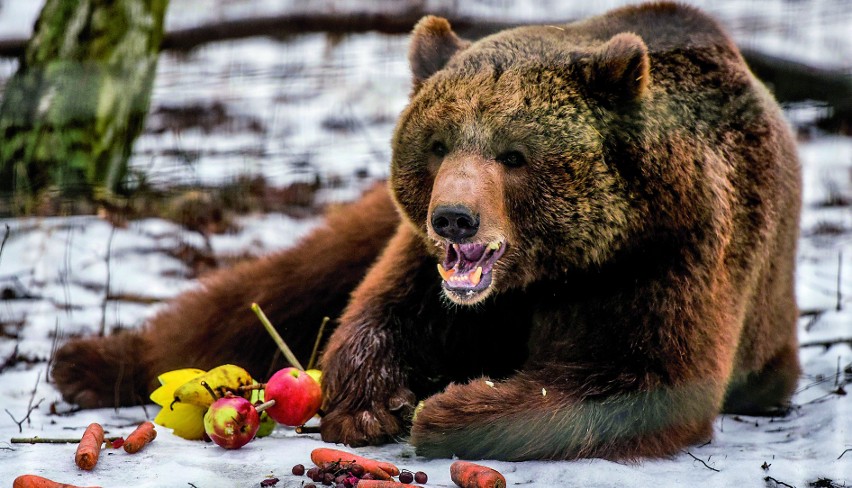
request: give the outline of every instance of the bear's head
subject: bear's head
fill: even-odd
[[[584,39],[555,26],[524,27],[499,33],[473,43],[458,38],[444,18],[429,16],[421,20],[414,29],[409,55],[413,76],[411,101],[400,117],[393,140],[391,188],[399,209],[434,251],[444,292],[449,299],[460,304],[475,304],[492,293],[525,286],[543,278],[557,279],[573,269],[584,269],[603,262],[625,242],[634,224],[629,187],[620,171],[606,158],[608,120],[639,109],[648,90],[649,60],[645,43],[633,33],[621,33],[604,40]]]

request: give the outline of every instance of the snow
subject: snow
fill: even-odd
[[[73,463],[74,444],[11,444],[12,437],[78,438],[90,422],[100,422],[112,437],[127,435],[139,421],[155,417],[158,406],[77,411],[62,401],[46,375],[54,338],[139,327],[171,297],[196,286],[186,265],[169,251],[182,244],[202,249],[207,243],[201,236],[161,219],[137,220],[119,229],[94,216],[0,220],[0,239],[9,225],[9,236],[0,253],[0,289],[16,298],[0,300],[0,361],[15,355],[22,360],[0,370],[1,405],[6,413],[0,421],[0,482],[9,484],[18,474],[31,473],[82,486],[125,487],[256,487],[266,476],[280,477],[279,487],[299,487],[307,478],[290,475],[293,464],[310,465],[309,450],[324,445],[316,435],[299,435],[285,426],[237,451],[226,451],[210,444],[186,441],[159,427],[157,440],[140,453],[128,456],[123,450],[107,450],[93,472],[80,472]],[[273,186],[320,178],[325,182],[340,180],[340,185],[325,184],[318,198],[323,202],[349,201],[364,186],[387,174],[388,144],[396,115],[403,107],[408,90],[405,37],[371,33],[334,40],[320,34],[299,35],[287,44],[262,38],[207,45],[184,54],[166,53],[161,57],[148,128],[135,146],[133,163],[155,182],[222,183],[244,174],[263,174]],[[803,315],[799,323],[803,372],[791,414],[784,418],[718,417],[712,443],[691,448],[671,459],[626,464],[595,460],[568,462],[482,462],[503,472],[511,486],[548,487],[577,486],[646,486],[775,487],[766,477],[801,488],[823,477],[852,485],[852,433],[852,397],[833,393],[852,379],[852,295],[852,206],[827,204],[841,196],[852,199],[852,139],[813,132],[799,144],[805,184],[796,292]],[[718,14],[743,45],[825,66],[849,70],[852,38],[848,33],[850,11],[843,0],[706,1],[694,2]],[[210,236],[210,245],[217,256],[264,253],[288,247],[317,224],[317,219],[297,219],[281,214],[241,216],[237,233]],[[464,15],[528,21],[576,18],[606,10],[624,1],[577,2],[513,0],[455,2]],[[168,26],[182,27],[221,18],[272,13],[301,6],[302,2],[172,0]],[[208,133],[201,128],[170,130],[156,108],[211,104],[221,100],[234,126]],[[429,473],[429,487],[450,486],[449,461],[418,458],[409,444],[403,443],[358,449],[359,454],[395,462],[399,467]],[[41,1],[0,0],[0,38],[27,36]],[[822,109],[804,104],[786,108],[788,119],[804,126]],[[0,59],[0,81],[14,71],[14,62]],[[344,11],[353,3],[325,1],[322,8]],[[431,0],[426,6],[447,9],[450,3]],[[252,120],[265,130],[246,130]],[[334,129],[354,122],[354,130]],[[393,3],[378,2],[390,12]]]
[[[159,487],[167,486],[228,487],[255,487],[268,475],[282,480],[277,486],[298,487],[304,479],[288,474],[295,463],[310,465],[309,451],[324,444],[314,435],[298,435],[291,429],[279,426],[269,438],[258,439],[239,451],[226,451],[210,444],[182,440],[161,427],[156,441],[140,453],[131,456],[120,450],[107,450],[93,472],[80,472],[73,463],[74,444],[10,444],[11,437],[78,438],[88,423],[99,421],[111,435],[124,436],[137,424],[156,415],[156,406],[72,412],[45,378],[55,329],[65,334],[97,332],[101,319],[109,247],[110,289],[157,299],[170,296],[196,285],[180,276],[187,270],[165,252],[179,242],[197,243],[197,235],[157,218],[139,221],[115,230],[95,217],[6,220],[12,231],[0,258],[0,276],[4,287],[14,284],[38,299],[0,301],[0,322],[7,324],[26,318],[26,326],[15,328],[4,324],[4,333],[18,336],[0,341],[0,358],[9,357],[16,346],[21,357],[35,359],[35,364],[21,363],[0,373],[0,389],[9,419],[0,422],[0,479],[9,480],[22,473],[33,473],[80,485]],[[807,346],[800,349],[804,371],[790,416],[775,419],[723,416],[717,418],[713,443],[694,447],[670,460],[625,464],[596,460],[569,462],[483,462],[503,472],[510,485],[537,487],[576,486],[775,486],[762,481],[767,476],[800,488],[820,478],[852,482],[852,458],[842,453],[852,445],[852,398],[831,393],[852,380],[852,374],[842,370],[852,364],[852,350],[848,341],[828,347]],[[800,144],[807,192],[799,261],[798,291],[801,309],[821,311],[817,316],[804,316],[799,326],[802,344],[852,337],[849,291],[852,273],[850,208],[819,207],[826,196],[826,174],[839,184],[848,185],[852,162],[852,138],[827,137]],[[247,249],[257,254],[288,246],[317,223],[273,214],[241,218],[242,233],[214,237],[211,243],[218,255]],[[359,454],[388,460],[412,471],[423,470],[430,475],[429,487],[449,486],[449,460],[428,460],[416,457],[410,444],[400,444],[358,449]],[[115,301],[107,307],[106,328],[138,326],[159,307]],[[836,218],[844,227],[844,235],[830,239],[810,232],[827,218]],[[843,251],[841,282],[841,310],[836,310],[838,256]],[[15,420],[25,418],[31,400],[37,406],[19,431]],[[50,413],[53,404],[60,414]]]

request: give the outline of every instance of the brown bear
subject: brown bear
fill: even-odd
[[[56,354],[54,377],[65,398],[84,407],[144,402],[158,372],[189,366],[206,368],[227,362],[242,364],[261,379],[283,363],[274,357],[274,345],[247,309],[251,302],[260,302],[299,357],[306,358],[323,315],[342,313],[322,357],[324,398],[323,439],[358,446],[408,437],[421,455],[514,460],[595,457],[618,459],[667,456],[711,436],[713,419],[721,411],[754,414],[782,412],[798,379],[794,270],[800,200],[800,175],[793,138],[774,99],[749,70],[732,41],[712,19],[693,8],[668,2],[626,7],[572,24],[519,27],[471,43],[457,37],[446,20],[427,16],[415,26],[409,55],[414,79],[410,102],[400,117],[394,136],[390,187],[374,189],[290,250],[218,273],[154,318],[141,333],[70,342]]]

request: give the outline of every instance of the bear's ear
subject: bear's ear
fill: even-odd
[[[435,16],[425,16],[414,26],[408,56],[412,71],[415,90],[425,80],[444,67],[451,57],[457,52],[469,46],[470,42],[459,38],[453,31],[447,19]]]
[[[647,90],[650,79],[650,64],[647,47],[642,39],[635,34],[626,32],[615,35],[598,50],[586,59],[583,67],[582,74],[589,89],[595,96],[603,101],[615,104],[635,100],[642,96]]]

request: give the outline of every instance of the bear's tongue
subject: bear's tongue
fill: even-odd
[[[478,243],[452,244],[447,245],[447,251],[443,263],[438,263],[438,270],[447,287],[469,289],[487,287],[491,281],[490,271],[505,249],[505,244],[501,242],[487,243]]]

